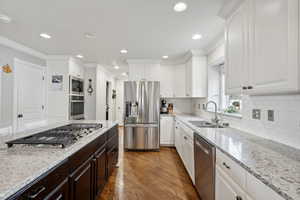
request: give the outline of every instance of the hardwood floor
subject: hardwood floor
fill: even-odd
[[[175,149],[173,148],[161,148],[160,152],[123,152],[123,130],[120,128],[120,148],[119,167],[113,173],[98,200],[197,200],[199,199],[190,179]]]

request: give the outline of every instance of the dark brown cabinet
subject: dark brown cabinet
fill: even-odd
[[[106,149],[107,148],[103,147],[97,153],[94,159],[95,173],[94,188],[94,192],[95,196],[98,196],[102,191],[106,183],[107,179],[107,164]]]
[[[101,193],[109,177],[113,171],[118,161],[118,145],[119,141],[118,136],[118,128],[115,126],[85,146],[65,160],[59,165],[42,176],[9,198],[7,200],[95,200]]]
[[[92,158],[88,160],[74,172],[70,175],[69,179],[70,189],[70,199],[75,200],[93,200],[92,190],[93,178],[92,180],[93,175],[92,170],[92,161],[91,163]]]
[[[46,200],[69,200],[69,189],[68,178],[66,178],[58,187],[54,189],[54,191],[49,194],[45,199]]]

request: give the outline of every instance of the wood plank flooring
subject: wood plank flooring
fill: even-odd
[[[175,149],[173,148],[161,148],[160,152],[123,152],[123,136],[122,129],[120,129],[120,145],[119,168],[116,168],[113,174],[110,178],[101,195],[98,200],[197,200],[199,199],[190,179]]]

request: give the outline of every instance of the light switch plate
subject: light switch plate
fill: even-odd
[[[268,121],[274,121],[275,120],[274,117],[274,110],[268,110],[267,113],[268,117]]]
[[[260,120],[261,118],[261,110],[259,109],[253,109],[252,112],[252,118],[255,119]]]

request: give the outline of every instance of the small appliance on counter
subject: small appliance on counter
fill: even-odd
[[[160,113],[163,114],[168,114],[168,105],[166,100],[164,99],[162,99],[161,102]]]

